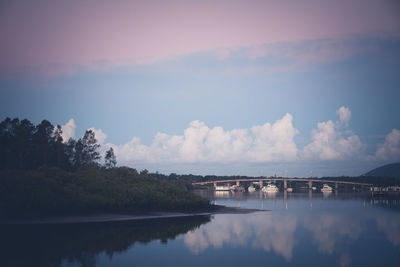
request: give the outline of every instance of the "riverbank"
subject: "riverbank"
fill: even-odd
[[[216,214],[246,214],[256,212],[264,211],[266,210],[250,209],[230,207],[215,205],[207,212],[153,212],[138,214],[97,214],[73,216],[45,217],[30,219],[6,219],[0,220],[0,224],[5,225],[23,225],[46,224],[66,224],[89,223],[103,223],[112,222],[135,221],[178,218],[182,218],[204,216],[210,216]]]

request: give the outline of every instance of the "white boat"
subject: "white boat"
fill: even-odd
[[[262,189],[263,192],[278,192],[279,190],[275,184],[267,184],[267,186],[264,186]]]
[[[229,186],[215,186],[215,191],[230,191],[231,189],[231,187]]]
[[[248,188],[248,192],[252,192],[256,191],[256,187],[255,189],[254,185],[250,185]]]
[[[245,192],[245,188],[244,187],[239,185],[239,186],[237,185],[231,186],[231,191],[236,192]]]
[[[328,186],[330,185],[324,184],[321,190],[321,192],[332,192],[333,191],[332,187]]]
[[[289,188],[291,187],[287,188],[287,192],[293,192],[293,188]]]

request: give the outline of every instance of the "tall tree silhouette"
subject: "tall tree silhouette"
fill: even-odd
[[[52,135],[52,139],[51,158],[50,156],[51,162],[50,166],[55,166],[59,167],[63,169],[70,169],[71,167],[68,160],[68,155],[66,152],[66,146],[63,142],[62,131],[61,125],[57,125],[54,129]]]
[[[54,140],[52,135],[54,130],[54,126],[48,121],[44,120],[36,127],[36,131],[34,135],[34,140],[36,148],[35,151],[36,166],[47,165],[47,166],[51,166],[50,160],[51,154],[51,147]]]
[[[65,154],[68,160],[69,166],[71,166],[71,168],[75,167],[77,165],[76,146],[77,142],[72,138],[70,138],[67,142],[64,147]]]
[[[18,155],[17,162],[17,167],[20,169],[30,169],[34,167],[34,160],[35,156],[34,149],[33,137],[36,129],[34,125],[28,120],[24,119],[16,126],[14,140],[15,138],[15,151]]]
[[[42,166],[48,166],[57,167],[67,170],[73,170],[85,165],[97,165],[100,158],[98,150],[100,147],[95,137],[95,133],[91,130],[87,130],[82,138],[77,141],[71,139],[64,143],[62,136],[62,129],[60,125],[54,127],[49,121],[44,120],[36,126],[26,119],[23,120],[6,118],[5,120],[0,122],[0,169],[36,169]]]
[[[95,134],[92,130],[88,129],[85,133],[82,139],[79,139],[76,145],[77,145],[76,152],[80,154],[80,162],[78,162],[82,165],[87,165],[96,164],[100,157],[98,150],[100,146],[97,142],[96,137],[95,139]]]
[[[113,148],[111,147],[110,149],[106,151],[105,156],[105,162],[104,166],[107,168],[111,168],[115,167],[117,162],[116,160],[116,156],[115,156]]]

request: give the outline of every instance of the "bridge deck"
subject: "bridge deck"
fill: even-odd
[[[196,182],[191,184],[196,185],[202,185],[218,183],[229,183],[242,182],[263,181],[289,181],[308,182],[329,183],[345,184],[356,185],[368,186],[372,186],[372,184],[360,182],[342,181],[331,180],[319,179],[297,178],[252,178],[248,179],[240,179],[218,180],[209,181],[201,182]]]

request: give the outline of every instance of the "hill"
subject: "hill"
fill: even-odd
[[[374,169],[364,174],[364,176],[377,177],[400,177],[400,162],[398,163],[394,163],[385,165]]]

